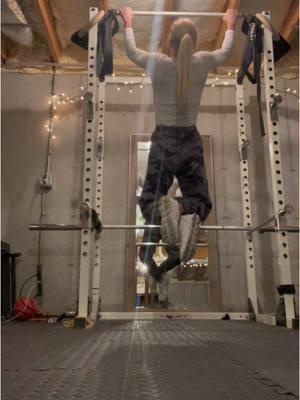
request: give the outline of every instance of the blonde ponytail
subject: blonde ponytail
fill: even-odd
[[[170,33],[170,45],[173,51],[174,56],[176,60],[177,70],[177,88],[176,99],[178,103],[182,103],[187,99],[190,86],[190,69],[192,57],[197,43],[198,34],[195,26],[191,20],[186,18],[182,18],[174,21],[171,26]]]
[[[192,38],[190,34],[186,32],[181,39],[180,42],[176,59],[177,67],[177,91],[176,95],[178,103],[182,103],[187,99],[188,93],[190,86],[190,71],[191,61],[194,50],[194,43]]]

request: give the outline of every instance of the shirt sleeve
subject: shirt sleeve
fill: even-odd
[[[136,44],[133,29],[131,28],[125,28],[125,45],[126,53],[129,59],[142,68],[146,69],[148,63],[151,62],[155,61],[161,58],[162,54],[155,52],[148,52],[140,49],[136,47]]]
[[[199,53],[199,57],[203,56],[206,64],[207,64],[208,70],[214,69],[215,68],[222,64],[229,56],[231,52],[233,45],[234,35],[234,31],[232,30],[227,30],[225,33],[224,39],[221,48],[212,52],[202,52],[196,53],[196,57]]]

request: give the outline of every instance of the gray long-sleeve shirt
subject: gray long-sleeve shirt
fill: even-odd
[[[187,99],[184,103],[177,104],[176,99],[176,60],[158,52],[147,52],[136,47],[135,38],[132,28],[125,28],[125,42],[126,52],[129,59],[139,66],[147,70],[152,81],[155,113],[156,117],[156,125],[179,126],[195,126],[202,93],[207,78],[208,72],[223,63],[229,56],[233,43],[234,32],[231,29],[226,31],[223,43],[221,49],[212,52],[204,51],[200,51],[193,54],[192,58],[190,76],[190,87]]]

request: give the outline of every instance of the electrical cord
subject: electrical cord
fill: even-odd
[[[54,113],[53,104],[51,101],[51,106],[49,110],[50,124],[50,129],[48,141],[47,157],[45,170],[44,177],[49,173],[50,164],[51,148],[52,129],[53,121],[53,111]],[[44,212],[45,189],[43,185],[41,188],[40,207],[39,223],[41,225]],[[38,266],[41,262],[41,247],[42,233],[40,230],[38,233]],[[21,286],[19,292],[19,298],[22,298],[22,293],[25,286],[31,279],[37,277],[37,273],[31,276],[24,281]],[[51,82],[51,96],[54,96],[55,86],[56,70],[54,66],[53,70],[53,74]],[[28,299],[32,291],[36,285],[36,282],[32,287],[27,296],[27,300]],[[4,322],[12,321],[21,315],[19,314]],[[24,308],[22,312],[27,308],[27,302]],[[39,310],[42,314],[47,315],[40,310]]]
[[[49,176],[51,161],[52,134],[53,121],[54,111],[54,106],[52,101],[49,110],[49,120],[50,118],[49,127],[48,146],[47,150],[45,170],[44,172],[43,179],[45,179]],[[44,206],[46,190],[45,186],[41,184],[40,203],[40,208],[39,223],[41,226],[44,213]],[[40,230],[38,233],[38,265],[41,265],[41,253],[42,233]],[[55,94],[55,89],[56,69],[57,68],[53,67],[53,73],[51,81],[51,99]],[[37,274],[33,275],[37,277]]]
[[[20,288],[19,293],[19,298],[22,298],[22,293],[23,289],[27,282],[28,282],[32,279],[38,275],[36,274],[33,275],[29,277],[29,278],[24,281]]]

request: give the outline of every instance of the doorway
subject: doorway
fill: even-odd
[[[164,308],[189,311],[219,311],[220,301],[220,289],[217,250],[217,233],[213,231],[200,231],[196,252],[192,260],[175,268],[168,273],[169,282],[168,289],[169,304],[160,304],[159,299],[160,286],[150,277],[146,266],[138,259],[139,244],[142,240],[143,230],[127,233],[127,278],[126,282],[127,300],[127,311],[135,310],[150,311],[160,310]],[[138,203],[141,193],[147,166],[151,135],[132,135],[130,139],[130,145],[128,209],[128,224],[135,225],[143,225],[144,221],[139,208]],[[213,159],[212,138],[207,135],[202,135],[204,150],[204,155],[210,195],[213,203],[215,202],[213,171]],[[154,257],[158,266],[166,257],[165,248],[158,245]],[[176,198],[182,195],[175,179],[169,193]],[[211,225],[216,225],[215,207],[204,224]]]

